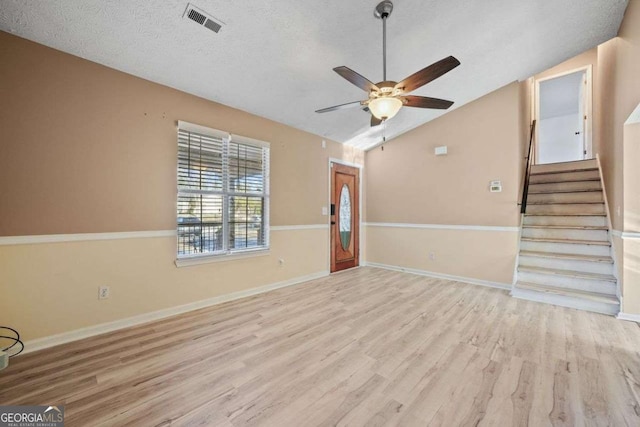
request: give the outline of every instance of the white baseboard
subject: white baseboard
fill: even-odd
[[[495,282],[472,278],[457,276],[446,274],[410,268],[390,265],[372,262],[367,262],[366,266],[381,268],[389,270],[398,271],[413,274],[455,281],[505,290],[509,290],[512,288],[511,284]]]
[[[325,277],[330,274],[327,270],[318,272],[259,287],[231,293],[174,307],[164,309],[135,316],[110,322],[83,328],[63,333],[36,339],[25,342],[25,350],[20,354],[25,354],[90,337],[162,319],[195,310],[255,295]]]
[[[633,314],[621,312],[619,313],[618,313],[616,317],[617,319],[631,321],[640,323],[640,315],[638,314]]]

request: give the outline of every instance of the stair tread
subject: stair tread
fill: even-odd
[[[534,191],[530,190],[528,195],[537,194],[561,194],[582,193],[587,193],[591,192],[596,193],[594,192],[602,193],[602,189],[553,189],[555,190],[550,190]],[[532,185],[544,185],[542,184],[529,184]]]
[[[599,204],[603,205],[605,201],[560,201],[556,200],[550,201],[532,201],[528,200],[526,205],[580,205],[595,204]]]
[[[534,172],[532,169],[531,174],[532,176],[549,175],[557,174],[562,173],[588,172],[594,171],[598,171],[598,167],[588,167],[586,168],[569,169],[563,170],[552,171]]]
[[[526,216],[596,216],[605,217],[607,213],[583,213],[585,212],[579,213],[569,213],[565,212],[565,213],[550,212],[534,213],[529,212],[524,214]]]
[[[579,244],[594,245],[607,246],[611,246],[610,241],[598,241],[590,240],[570,239],[544,238],[526,237],[522,237],[521,240],[524,241],[531,241],[545,243],[558,243]]]
[[[523,228],[549,229],[566,229],[589,230],[601,230],[608,231],[608,226],[592,226],[570,225],[530,225],[524,224]]]
[[[547,258],[553,258],[569,260],[586,261],[605,263],[613,264],[613,260],[612,257],[608,256],[580,255],[582,254],[570,254],[551,252],[529,251],[520,251],[520,256],[527,256]]]
[[[617,297],[613,295],[593,292],[562,288],[553,286],[536,284],[528,282],[521,282],[517,282],[515,287],[518,289],[535,291],[547,293],[551,293],[559,295],[577,298],[590,299],[588,300],[610,304],[614,304],[618,305],[619,301]]]
[[[579,278],[595,280],[607,281],[611,282],[615,282],[618,280],[612,275],[603,274],[595,273],[590,273],[578,271],[568,270],[554,269],[541,267],[525,266],[518,266],[518,271],[535,273],[550,274],[564,276],[570,276],[575,278]]]
[[[582,163],[590,163],[594,162],[597,158],[590,158],[588,159],[581,159],[569,161],[563,161],[544,163],[538,163],[531,165],[534,167],[541,167],[551,165],[571,164]]]
[[[592,178],[572,179],[567,179],[555,181],[548,181],[536,182],[530,181],[529,185],[553,184],[572,182],[599,182],[601,178],[597,177]]]

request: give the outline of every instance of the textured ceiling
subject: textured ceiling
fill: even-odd
[[[196,0],[192,3],[225,23],[218,35],[182,17],[188,1],[164,0],[70,0],[44,1],[0,0],[0,29],[40,43],[137,76],[339,141],[366,148],[381,141],[382,126],[369,130],[369,115],[357,109],[321,114],[313,113],[316,109],[365,98],[364,93],[334,73],[331,69],[344,64],[376,82],[382,79],[381,23],[372,14],[378,0],[270,1]],[[515,80],[523,79],[616,36],[628,0],[396,0],[394,11],[388,22],[388,77],[396,81],[448,55],[455,55],[463,64],[438,80],[414,92],[419,95],[452,99],[458,107]],[[385,132],[387,140],[443,114],[439,111],[403,108],[398,115],[387,123]]]

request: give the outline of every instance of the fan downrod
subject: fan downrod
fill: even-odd
[[[392,2],[388,0],[384,0],[377,5],[374,11],[374,16],[379,19],[384,19],[388,18],[391,14],[393,9],[393,4]]]

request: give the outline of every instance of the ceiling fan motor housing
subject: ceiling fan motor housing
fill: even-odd
[[[450,56],[428,66],[404,79],[399,82],[387,80],[386,73],[386,22],[393,9],[393,3],[388,0],[384,0],[377,5],[374,11],[374,16],[382,20],[383,34],[382,46],[383,54],[383,81],[375,84],[369,80],[346,66],[337,67],[332,70],[356,86],[368,93],[368,100],[351,102],[315,111],[321,113],[347,108],[359,107],[369,111],[372,115],[371,120],[371,126],[377,126],[382,122],[394,117],[403,106],[418,108],[448,109],[454,102],[441,99],[410,95],[409,93],[457,67],[460,63],[455,57]]]
[[[374,14],[375,17],[380,19],[384,19],[389,17],[393,9],[393,4],[390,0],[386,0],[381,2],[375,7]]]

